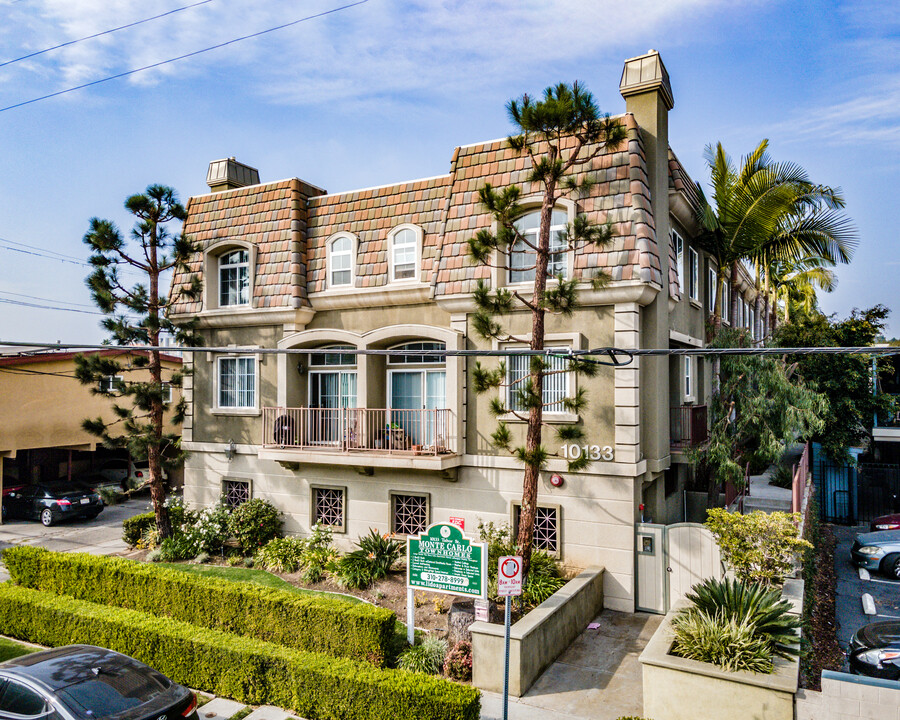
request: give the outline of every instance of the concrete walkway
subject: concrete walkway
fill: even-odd
[[[750,476],[749,483],[750,493],[744,502],[744,512],[748,513],[754,510],[762,510],[766,512],[779,511],[790,512],[792,503],[792,492],[790,488],[781,488],[770,484],[771,477],[775,474],[776,466],[772,465],[763,474]],[[803,451],[803,445],[796,444],[788,446],[782,458],[781,462],[791,467],[799,461]]]
[[[510,698],[509,715],[510,720],[571,720],[577,718],[591,718],[595,720],[614,720],[623,716],[642,716],[642,672],[638,657],[661,621],[663,616],[640,613],[630,614],[605,610],[593,621],[601,625],[597,630],[586,629],[544,673],[522,698]],[[496,720],[502,719],[502,698],[500,694],[484,692],[482,696],[482,720]]]

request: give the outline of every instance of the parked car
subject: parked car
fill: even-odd
[[[72,482],[92,491],[99,494],[101,490],[113,490],[117,492],[123,492],[126,488],[125,481],[110,480],[105,476],[99,473],[90,473],[88,474],[80,474],[72,477]]]
[[[882,679],[900,680],[900,621],[882,621],[869,624],[859,629],[851,638],[848,656],[849,665],[852,672]]]
[[[133,461],[131,471],[129,477],[129,487],[137,487],[148,481],[150,477],[149,464],[147,459],[142,461]],[[168,475],[165,469],[162,467],[162,479],[164,482],[168,480]]]
[[[101,464],[98,474],[102,476],[108,481],[110,487],[117,487],[124,491],[144,484],[149,478],[149,460],[142,460],[130,461],[126,459],[110,459]],[[163,480],[169,479],[166,472],[163,468],[162,475]]]
[[[127,656],[102,648],[84,645],[72,645],[26,655],[0,664],[0,718],[38,718],[57,720],[98,720],[126,718],[130,720],[197,720],[196,699],[191,691],[144,664]]]
[[[58,481],[56,482],[30,485],[10,493],[3,501],[3,508],[8,518],[36,519],[48,527],[62,519],[75,518],[94,519],[103,509],[102,500],[97,493],[74,482]]]
[[[875,518],[871,523],[870,528],[872,532],[888,530],[900,530],[900,513],[894,513]]]
[[[856,539],[851,549],[852,560],[855,565],[866,569],[879,571],[886,575],[900,579],[900,530],[888,530],[861,534],[857,535]]]

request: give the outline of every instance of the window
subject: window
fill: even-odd
[[[391,250],[391,281],[416,279],[417,274],[417,255],[418,239],[415,231],[409,228],[403,228],[392,234],[390,238]]]
[[[225,505],[232,510],[247,501],[251,498],[251,490],[249,481],[244,481],[229,479],[223,479],[223,500]]]
[[[33,690],[13,680],[9,680],[0,697],[0,711],[13,713],[23,717],[31,717],[42,715],[48,708],[43,698]]]
[[[446,416],[438,411],[446,409],[446,373],[444,367],[445,355],[415,355],[388,355],[388,365],[401,365],[404,369],[388,369],[389,402],[391,423],[401,428],[411,444],[426,446],[442,445],[448,433]],[[445,351],[445,343],[433,341],[409,342],[396,346],[391,350],[414,351]],[[413,368],[414,364],[426,367]]]
[[[328,253],[328,279],[327,283],[329,287],[344,286],[352,286],[353,278],[353,239],[348,236],[340,236],[330,242]]]
[[[682,356],[683,366],[683,388],[685,400],[693,400],[695,397],[695,390],[694,386],[695,382],[694,373],[694,358],[691,356]]]
[[[223,254],[219,258],[219,307],[249,305],[250,278],[249,273],[249,251],[245,249],[237,249]]]
[[[532,212],[518,219],[514,224],[516,229],[524,238],[516,240],[509,249],[509,275],[508,279],[510,283],[534,282],[535,276],[536,252],[531,246],[537,247],[540,222],[540,212]],[[550,238],[549,243],[550,255],[548,263],[548,277],[560,276],[567,277],[567,247],[564,237],[567,220],[567,212],[560,210],[553,210],[551,218]]]
[[[559,555],[560,549],[559,516],[559,508],[551,506],[537,506],[536,512],[533,537],[534,549],[541,550],[553,555]],[[517,503],[514,507],[514,535],[518,534],[519,521],[521,508]]]
[[[678,233],[673,230],[671,234],[675,254],[675,258],[678,282],[679,292],[683,294],[685,290],[684,277],[684,243],[683,239]]]
[[[707,301],[708,311],[711,315],[714,311],[717,281],[716,270],[711,264],[708,268],[707,291],[708,296]]]
[[[173,399],[173,394],[172,385],[167,382],[162,382],[162,398],[163,402],[167,404],[171,404]]]
[[[693,248],[689,248],[690,257],[689,294],[691,300],[698,301],[700,297],[699,282],[699,255]]]
[[[111,393],[121,391],[123,384],[123,376],[117,375],[110,376],[106,376],[99,379],[99,392],[104,393]]]
[[[563,400],[569,395],[568,348],[548,348],[544,359],[547,366],[543,382],[543,395],[544,413],[567,413]],[[508,357],[506,374],[507,394],[507,407],[514,412],[522,412],[526,410],[519,391],[524,389],[530,374],[531,355],[516,355]],[[550,353],[562,353],[562,356]]]
[[[218,407],[233,409],[254,409],[256,405],[256,359],[252,356],[245,357],[224,357],[218,359]]]
[[[312,492],[313,514],[312,523],[326,525],[336,532],[345,532],[345,502],[346,492],[345,488],[327,487],[318,487],[312,486]]]
[[[743,312],[744,308],[742,299],[739,298],[736,305],[736,318],[735,327],[739,328],[743,327]]]
[[[724,323],[731,323],[731,298],[732,290],[730,284],[727,280],[723,280],[722,284],[721,301],[722,299],[721,318]]]
[[[428,497],[423,495],[393,493],[391,497],[391,531],[396,534],[403,535],[413,535],[422,533],[428,525],[429,508]]]
[[[444,364],[446,356],[434,354],[423,355],[407,354],[419,350],[431,353],[435,351],[441,351],[446,349],[445,343],[436,341],[424,341],[420,342],[407,342],[390,349],[404,352],[404,354],[390,355],[388,359],[388,364]]]

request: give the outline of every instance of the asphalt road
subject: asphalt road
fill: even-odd
[[[850,549],[857,534],[867,531],[867,527],[855,527],[833,526],[833,531],[837,540],[834,559],[837,579],[836,613],[838,641],[842,649],[846,651],[851,635],[863,625],[880,620],[900,619],[900,581],[892,579],[878,573],[870,573],[870,580],[861,580],[858,569],[850,561]],[[861,597],[865,593],[869,593],[875,601],[876,615],[867,615],[863,613]]]
[[[55,551],[75,551],[96,554],[109,554],[127,549],[121,538],[123,520],[134,515],[147,511],[149,506],[147,498],[131,499],[121,504],[105,507],[98,517],[89,521],[81,520],[65,521],[47,528],[37,521],[11,520],[0,525],[0,550],[17,545],[42,546]]]

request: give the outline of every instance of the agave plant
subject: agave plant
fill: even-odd
[[[749,671],[770,674],[773,670],[771,650],[765,638],[756,634],[752,621],[747,618],[740,619],[730,616],[723,610],[711,613],[692,607],[673,618],[672,627],[675,635],[674,654],[685,658],[710,663],[729,671]]]
[[[780,593],[763,585],[726,578],[722,580],[710,578],[694,586],[685,597],[693,603],[689,611],[702,612],[709,616],[720,616],[741,624],[745,622],[752,626],[754,636],[765,639],[773,654],[786,659],[799,654],[797,631],[801,624],[798,617],[790,613],[791,605],[780,597]]]

